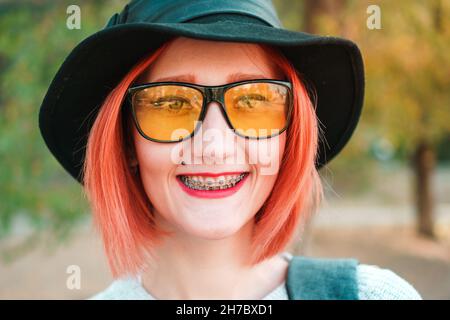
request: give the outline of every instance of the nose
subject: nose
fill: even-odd
[[[235,140],[236,136],[233,131],[229,126],[218,102],[213,101],[208,104],[206,114],[202,124],[201,134],[196,138],[201,139],[201,150],[197,150],[196,154],[201,154],[203,159],[203,163],[208,164],[219,164],[230,163],[230,160],[234,157],[235,147]]]

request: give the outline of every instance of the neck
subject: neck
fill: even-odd
[[[252,220],[231,237],[217,240],[200,239],[182,233],[178,233],[166,241],[156,249],[154,257],[143,274],[142,279],[144,288],[153,296],[158,299],[260,299],[284,281],[287,267],[287,263],[279,255],[252,266],[248,263],[251,235],[254,224]]]

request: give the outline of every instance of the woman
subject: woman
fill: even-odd
[[[421,299],[411,285],[389,270],[357,263],[354,259],[310,259],[293,256],[283,250],[292,240],[299,224],[316,211],[322,197],[322,188],[317,170],[341,150],[356,126],[362,104],[363,86],[362,60],[356,46],[347,40],[307,35],[282,29],[270,1],[211,1],[132,1],[120,15],[113,16],[105,30],[89,38],[74,50],[61,68],[51,86],[41,109],[40,120],[41,131],[50,149],[66,169],[83,184],[92,207],[96,224],[99,228],[115,281],[93,299]]]

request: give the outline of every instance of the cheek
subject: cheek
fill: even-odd
[[[169,178],[174,170],[176,169],[176,165],[172,159],[172,153],[173,145],[169,144],[159,143],[147,140],[140,136],[135,129],[134,140],[137,161],[139,165],[139,171],[141,180],[145,191],[150,201],[158,211],[163,212],[167,211],[165,198],[167,199]]]
[[[277,178],[285,148],[286,140],[286,133],[284,132],[280,135],[271,139],[257,140],[250,141],[248,152],[249,159],[254,159],[250,161],[256,171],[255,174],[254,189],[252,202],[254,203],[256,208],[261,207],[270,195]]]
[[[255,140],[249,140],[248,151],[248,156],[250,163],[255,167],[259,179],[267,178],[268,179],[276,179],[285,149],[286,139],[286,132],[284,132],[280,135],[269,139]]]
[[[135,141],[136,156],[138,161],[141,175],[150,176],[156,178],[162,176],[173,168],[173,164],[171,162],[171,154],[170,149],[166,145],[151,141],[149,141],[139,137]]]

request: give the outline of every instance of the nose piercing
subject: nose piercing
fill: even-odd
[[[183,161],[182,160],[180,164],[182,165],[186,165],[187,164]]]

